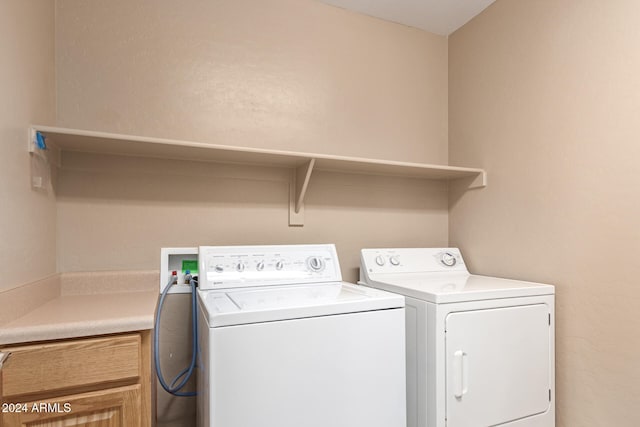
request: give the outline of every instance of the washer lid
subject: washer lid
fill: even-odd
[[[221,291],[211,290],[198,290],[199,304],[207,319],[210,327],[215,327],[322,316],[404,307],[404,297],[379,290],[341,282],[311,284],[263,287]]]
[[[449,303],[504,298],[544,295],[554,294],[554,286],[546,284],[506,279],[486,276],[473,275],[464,272],[460,273],[420,273],[386,274],[371,275],[364,284],[418,299],[435,303]]]

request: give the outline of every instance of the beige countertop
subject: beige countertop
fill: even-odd
[[[78,337],[141,330],[153,329],[154,314],[158,296],[158,292],[128,292],[124,293],[62,296],[50,301],[0,328],[0,344],[47,340]]]
[[[94,293],[86,292],[69,294],[64,292],[64,288],[62,293],[16,318],[0,326],[0,345],[38,341],[80,337],[115,333],[153,329],[155,311],[158,298],[158,290],[138,289],[127,291],[113,289],[108,293],[98,292]],[[87,279],[87,277],[81,277],[77,279]],[[92,279],[101,279],[94,276]]]

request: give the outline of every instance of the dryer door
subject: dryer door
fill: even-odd
[[[545,304],[530,305],[450,313],[446,319],[446,410],[448,426],[457,427],[468,426],[472,427],[497,425],[548,411],[550,404],[550,342],[549,307]]]

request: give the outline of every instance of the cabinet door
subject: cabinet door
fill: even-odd
[[[141,426],[140,411],[140,384],[123,387],[32,402],[21,404],[26,406],[26,412],[3,413],[4,427],[137,427]]]
[[[446,319],[446,403],[447,425],[453,427],[472,427],[496,425],[545,412],[549,408],[550,370],[550,340],[549,307],[544,304],[531,305],[450,313]]]

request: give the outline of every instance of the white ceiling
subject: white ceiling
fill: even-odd
[[[441,35],[449,35],[481,12],[496,0],[319,0],[325,3],[378,18],[418,28]]]

